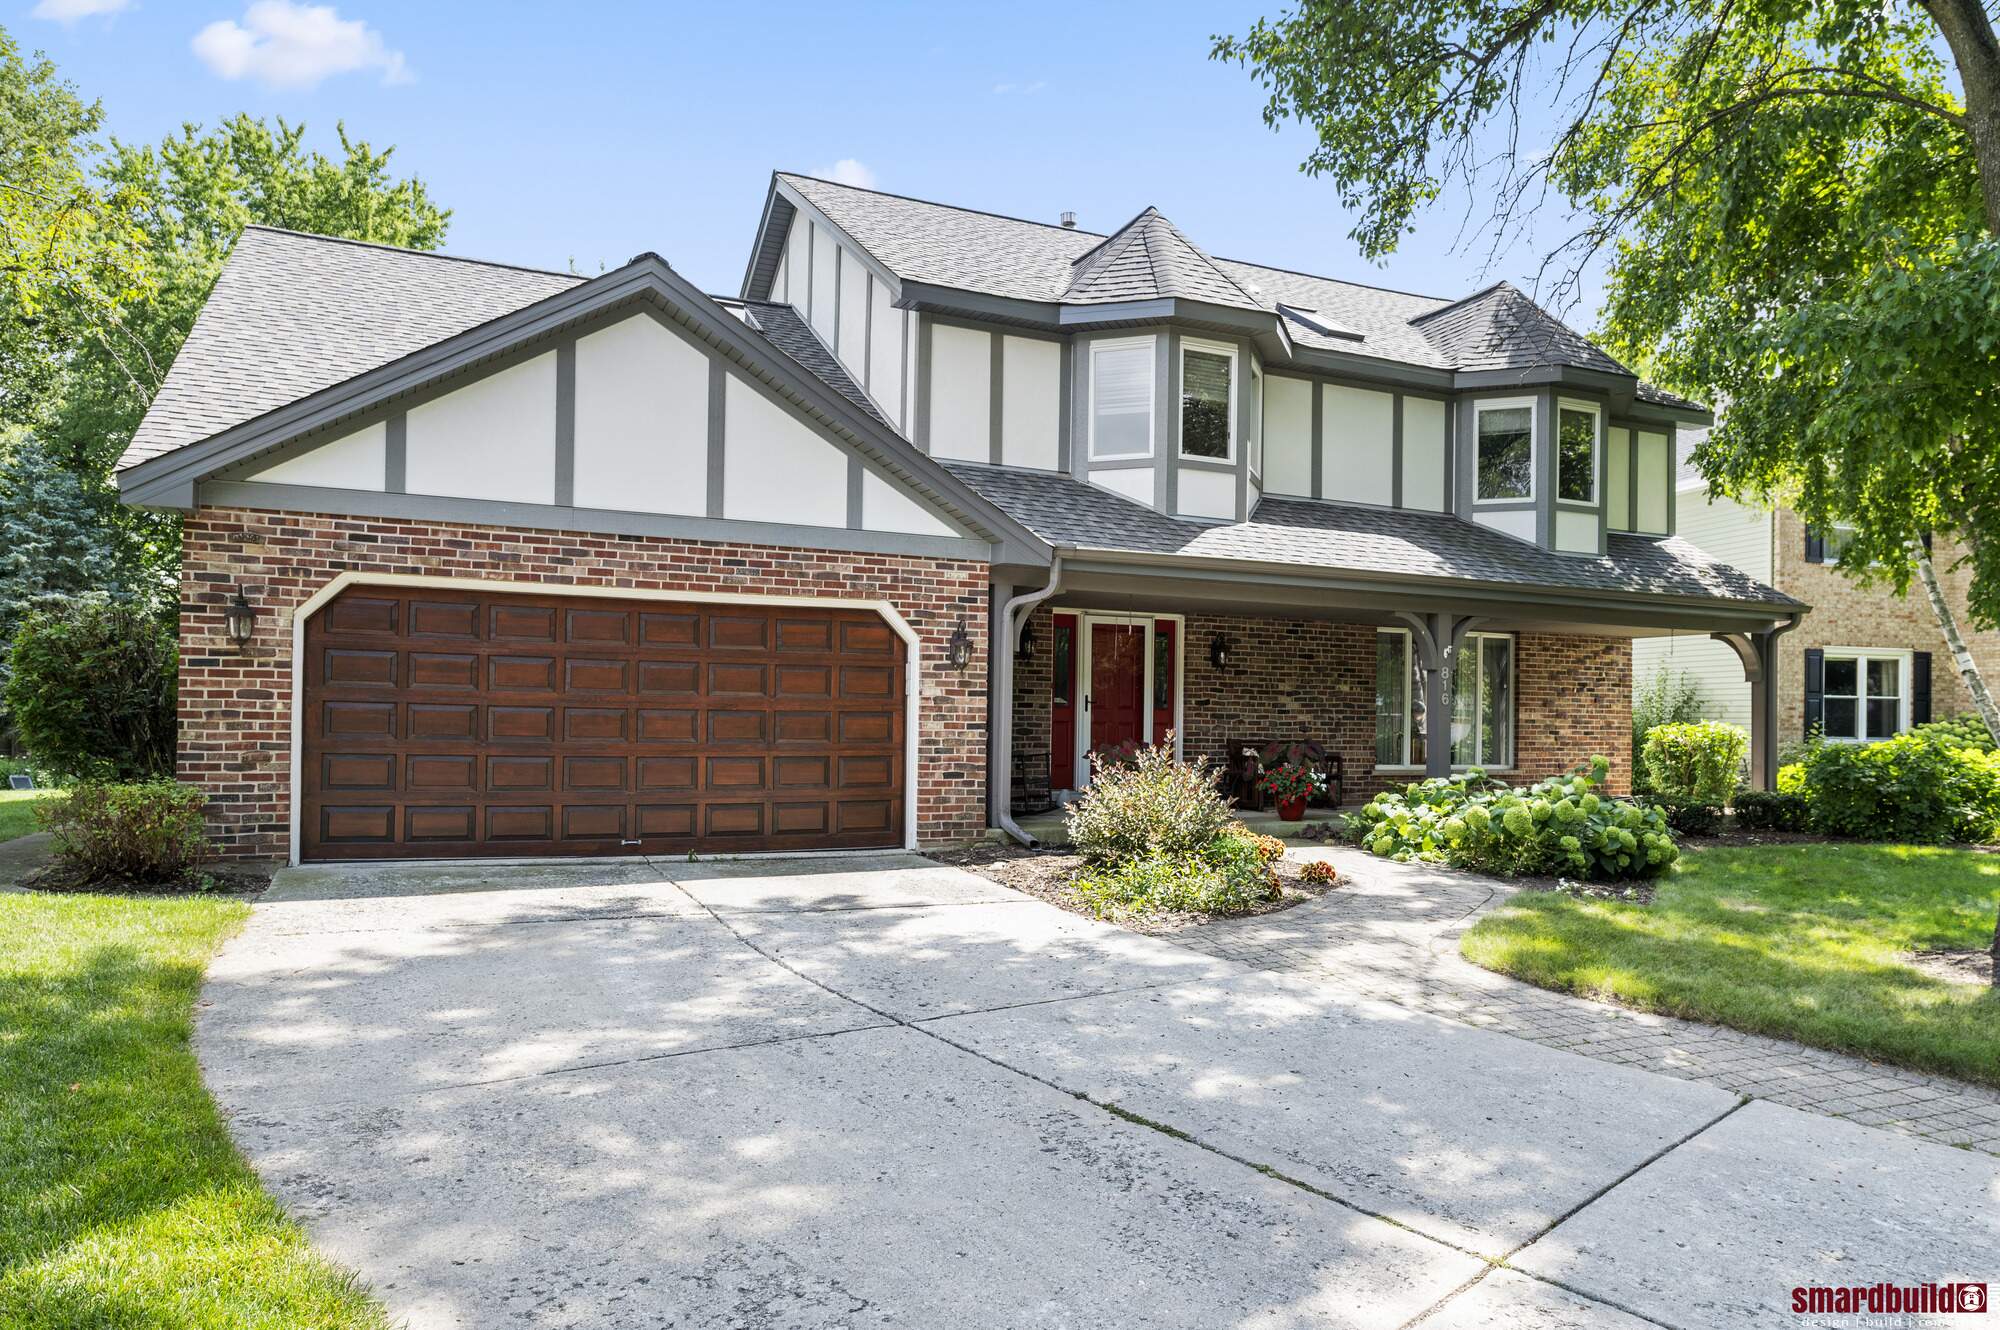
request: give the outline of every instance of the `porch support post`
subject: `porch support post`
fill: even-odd
[[[1451,686],[1457,654],[1467,633],[1479,622],[1479,617],[1443,611],[1420,614],[1399,611],[1395,616],[1410,629],[1413,651],[1422,689],[1425,719],[1425,773],[1428,778],[1449,777],[1451,770]]]
[[[1775,789],[1778,741],[1777,638],[1798,625],[1798,615],[1767,628],[1744,632],[1715,632],[1710,637],[1730,647],[1738,656],[1750,687],[1751,732],[1750,737],[1749,782],[1752,788],[1763,790]]]

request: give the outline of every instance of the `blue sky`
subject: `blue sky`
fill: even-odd
[[[1297,171],[1311,138],[1296,125],[1276,134],[1262,125],[1260,91],[1245,71],[1208,60],[1211,33],[1240,31],[1278,0],[1101,7],[1080,3],[1007,5],[718,5],[347,0],[317,10],[287,0],[14,0],[0,14],[23,47],[45,50],[86,95],[100,98],[117,137],[153,141],[188,120],[208,123],[239,110],[308,122],[315,143],[330,143],[338,119],[356,136],[397,146],[396,166],[422,177],[454,214],[447,249],[474,257],[593,272],[651,248],[707,290],[736,291],[771,168],[824,173],[843,162],[881,189],[1043,220],[1073,209],[1085,228],[1108,230],[1154,204],[1211,253],[1432,294],[1460,295],[1493,278],[1532,279],[1538,252],[1522,246],[1488,269],[1484,243],[1458,237],[1463,198],[1441,206],[1385,266],[1361,260],[1331,186]],[[1571,319],[1588,327],[1595,290]]]

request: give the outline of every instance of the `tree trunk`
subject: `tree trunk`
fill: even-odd
[[[2000,708],[1985,684],[1979,667],[1966,644],[1955,614],[1946,598],[1929,555],[1919,542],[1912,542],[1911,548],[1919,579],[1922,583],[1953,664],[1983,722],[1996,743],[2000,745]]]
[[[2000,43],[1986,10],[1978,0],[1920,0],[1948,44],[1965,94],[1965,124],[1982,188],[1988,229],[2000,235]]]

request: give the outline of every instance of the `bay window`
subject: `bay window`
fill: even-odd
[[[1230,346],[1191,341],[1181,343],[1180,454],[1184,458],[1228,461],[1233,459],[1233,417],[1236,352]]]
[[[1153,337],[1092,342],[1090,348],[1090,457],[1095,460],[1150,457],[1153,453],[1154,375],[1154,341]]]
[[[1476,408],[1476,501],[1531,500],[1534,494],[1532,457],[1533,453],[1534,405],[1532,398],[1480,403]]]
[[[1909,675],[1910,653],[1898,652],[1837,651],[1829,648],[1823,658],[1822,731],[1827,739],[1861,742],[1890,738],[1908,729]]]
[[[1467,634],[1454,664],[1448,739],[1453,766],[1503,768],[1513,765],[1514,725],[1514,677],[1513,638],[1505,634]],[[1422,686],[1407,630],[1383,629],[1376,634],[1376,762],[1377,766],[1425,766],[1427,744],[1437,733],[1424,714]]]

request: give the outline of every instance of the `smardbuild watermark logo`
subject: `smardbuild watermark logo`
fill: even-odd
[[[1984,1314],[1988,1308],[1986,1283],[1929,1283],[1910,1285],[1880,1283],[1864,1286],[1795,1286],[1790,1293],[1790,1311],[1800,1314],[1844,1314],[1883,1317],[1908,1317],[1955,1313]]]

